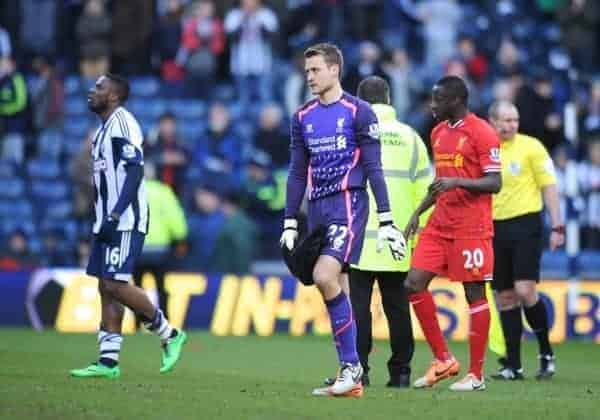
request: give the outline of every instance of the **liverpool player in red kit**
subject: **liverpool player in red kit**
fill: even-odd
[[[434,355],[434,360],[425,375],[415,381],[414,386],[418,388],[430,387],[442,380],[458,374],[460,369],[459,363],[448,350],[436,316],[436,306],[427,287],[435,275],[449,276],[450,280],[462,282],[469,307],[470,321],[469,339],[470,363],[468,374],[461,380],[451,385],[450,389],[456,391],[472,391],[485,389],[483,369],[490,319],[489,309],[485,295],[485,281],[492,280],[493,266],[492,238],[493,234],[492,211],[492,195],[501,189],[501,166],[499,152],[499,140],[494,130],[488,123],[469,112],[467,105],[468,91],[462,79],[454,76],[448,76],[439,80],[433,87],[431,106],[434,117],[441,122],[431,132],[431,142],[435,164],[436,178],[429,188],[429,193],[410,220],[405,233],[409,236],[415,233],[418,226],[419,215],[434,204],[434,209],[418,240],[411,267],[405,282],[413,308]]]

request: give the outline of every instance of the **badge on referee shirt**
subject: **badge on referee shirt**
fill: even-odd
[[[520,162],[512,161],[511,161],[509,165],[509,169],[510,173],[514,176],[518,176],[521,172],[521,167],[519,163]]]

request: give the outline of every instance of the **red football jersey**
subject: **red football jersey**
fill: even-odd
[[[446,121],[439,124],[432,130],[431,139],[435,165],[436,177],[453,177],[477,179],[490,172],[501,172],[501,165],[499,149],[500,140],[492,127],[484,120],[469,112],[465,118],[451,125]],[[462,188],[457,188],[440,194],[437,198],[436,204],[425,228],[428,232],[450,238],[462,239],[473,238],[483,239],[493,237],[492,206],[492,193],[474,193]]]

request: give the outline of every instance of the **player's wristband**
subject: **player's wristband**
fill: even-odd
[[[563,225],[558,225],[553,227],[552,227],[551,231],[554,232],[565,235],[565,226]]]
[[[298,223],[296,219],[285,219],[284,222],[284,230],[297,230],[298,226]]]
[[[394,224],[393,223],[392,213],[388,211],[389,212],[382,212],[378,213],[378,217],[379,225],[382,226]]]

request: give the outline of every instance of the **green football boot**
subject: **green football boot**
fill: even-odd
[[[183,346],[187,340],[187,335],[183,330],[178,330],[178,334],[174,337],[169,339],[162,347],[163,349],[161,357],[161,364],[160,373],[166,373],[172,370],[180,358]]]
[[[118,365],[114,367],[109,367],[97,362],[95,362],[84,368],[80,369],[75,369],[70,371],[71,376],[81,378],[98,377],[102,378],[115,379],[120,377],[120,369]]]

